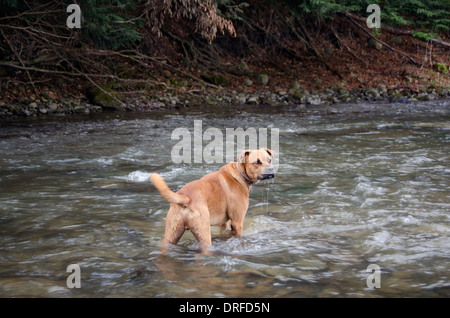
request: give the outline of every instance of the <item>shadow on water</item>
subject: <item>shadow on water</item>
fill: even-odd
[[[136,297],[383,297],[398,296],[447,297],[450,291],[448,261],[450,257],[449,182],[450,105],[448,101],[430,103],[346,105],[303,109],[237,106],[232,110],[219,107],[209,107],[145,114],[124,114],[110,113],[88,116],[5,122],[0,125],[0,228],[2,243],[0,250],[0,297],[102,297],[113,296]],[[218,168],[224,163],[174,163],[171,157],[172,148],[179,140],[170,138],[175,128],[184,127],[193,133],[195,120],[202,120],[202,130],[213,127],[225,132],[227,128],[279,128],[279,169],[274,183],[255,185],[250,195],[250,205],[244,224],[244,237],[237,239],[213,229],[214,256],[201,255],[195,239],[188,231],[177,246],[173,246],[165,257],[161,256],[159,247],[168,206],[148,180],[149,174],[157,170],[173,190]],[[68,289],[66,283],[69,264],[78,264],[81,269],[81,289]],[[372,263],[380,267],[381,289],[367,287],[368,267]]]

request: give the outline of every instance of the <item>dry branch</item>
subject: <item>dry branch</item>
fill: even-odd
[[[409,30],[403,30],[399,29],[389,26],[384,26],[383,25],[382,30],[388,31],[386,32],[397,35],[407,35],[412,36],[413,32]],[[450,43],[445,41],[433,38],[432,37],[429,41],[436,44],[450,48]],[[361,17],[359,17],[347,11],[346,15],[351,18],[355,20],[358,20],[364,23],[365,23],[366,19]]]
[[[373,35],[354,19],[353,19],[349,13],[346,13],[346,17],[353,23],[361,29],[366,33],[372,38],[376,41],[387,47],[393,51],[394,51],[406,57],[417,66],[421,66],[422,65],[409,55],[399,50],[394,48],[383,41],[379,39]]]

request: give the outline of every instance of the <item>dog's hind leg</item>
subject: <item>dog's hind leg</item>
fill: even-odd
[[[167,215],[166,222],[165,233],[161,245],[163,252],[167,249],[170,244],[176,245],[184,233],[185,229],[185,221],[182,214],[180,212],[180,208],[176,205],[171,207]]]
[[[204,254],[209,254],[208,248],[212,245],[211,237],[211,233],[210,216],[208,208],[205,206],[201,206],[191,210],[190,214],[188,218],[189,227],[191,231],[197,240]]]

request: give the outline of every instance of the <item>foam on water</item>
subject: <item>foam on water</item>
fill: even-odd
[[[92,120],[55,122],[46,127],[26,125],[8,132],[10,137],[0,139],[0,194],[0,223],[3,239],[0,290],[4,296],[62,296],[93,297],[97,296],[156,297],[319,297],[341,296],[382,297],[446,296],[448,292],[450,250],[448,140],[448,130],[412,126],[426,116],[426,122],[442,122],[449,113],[448,105],[434,113],[428,104],[410,119],[412,107],[395,104],[391,109],[403,108],[387,121],[385,112],[380,118],[372,115],[316,116],[302,117],[297,113],[263,113],[272,109],[259,107],[255,114],[249,111],[231,117],[228,109],[224,115],[182,112],[153,118]],[[279,169],[274,184],[262,182],[253,186],[242,238],[234,238],[213,229],[213,248],[217,253],[211,256],[202,255],[194,236],[187,231],[177,245],[170,249],[165,259],[161,257],[160,246],[169,205],[158,193],[149,180],[150,173],[158,172],[173,190],[218,169],[222,164],[176,164],[171,161],[170,150],[175,143],[169,138],[174,128],[190,125],[196,119],[204,119],[203,127],[252,127],[281,127],[287,134],[280,133]],[[68,292],[54,286],[64,286],[67,277],[60,271],[73,262],[82,267],[82,288]],[[368,263],[381,266],[382,289],[369,290],[365,284]]]

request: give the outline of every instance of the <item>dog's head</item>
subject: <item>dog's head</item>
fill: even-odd
[[[257,150],[244,150],[237,158],[237,162],[238,168],[243,176],[249,180],[252,184],[260,180],[264,180],[274,178],[275,176],[274,168],[272,164],[272,160],[275,156],[275,152],[266,148],[262,148]]]

